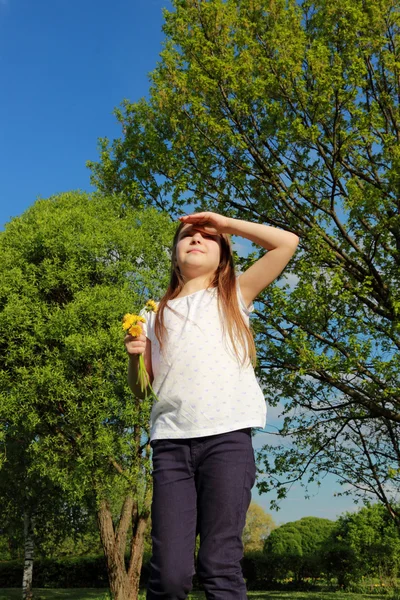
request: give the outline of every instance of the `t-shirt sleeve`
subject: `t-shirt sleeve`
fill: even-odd
[[[249,316],[251,312],[255,311],[254,310],[254,306],[253,302],[251,303],[249,307],[247,307],[244,300],[240,289],[239,280],[240,275],[236,275],[236,284],[237,292],[239,303],[239,305],[246,315]]]

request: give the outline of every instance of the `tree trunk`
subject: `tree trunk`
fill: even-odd
[[[134,485],[126,495],[123,504],[119,518],[118,526],[114,527],[110,506],[106,498],[101,498],[97,514],[101,541],[106,560],[110,589],[113,600],[137,600],[139,596],[140,577],[142,566],[145,534],[151,511],[152,491],[151,477],[146,476],[142,507],[139,511],[138,492],[138,486]],[[128,570],[125,564],[125,554],[130,526],[132,529]],[[136,428],[135,435],[138,447],[140,447],[140,429]],[[123,473],[121,467],[112,459],[113,465],[119,473]],[[151,455],[150,444],[146,444],[147,458]]]
[[[148,502],[146,502],[143,514],[138,515],[137,504],[129,494],[125,499],[117,531],[114,528],[111,511],[106,499],[101,500],[98,512],[98,521],[101,540],[106,560],[110,589],[113,600],[137,600],[139,595],[140,574],[142,566],[145,532],[150,512]],[[131,554],[129,564],[129,570],[126,569],[125,562],[126,535],[130,524],[132,524]]]
[[[131,546],[131,553],[128,574],[130,584],[135,593],[134,598],[138,598],[139,593],[140,577],[142,566],[145,534],[150,514],[151,497],[152,491],[149,486],[147,491],[143,509],[143,513],[139,515],[137,511],[137,503],[135,505],[132,517],[133,524]]]
[[[33,517],[27,510],[24,514],[24,559],[23,582],[22,581],[23,592],[22,596],[24,600],[32,600],[32,588],[33,568],[34,546]]]
[[[106,560],[110,589],[113,600],[134,600],[134,596],[130,594],[128,579],[125,566],[124,555],[124,551],[117,546],[111,512],[107,502],[104,498],[100,503],[98,511],[98,521],[101,540]]]

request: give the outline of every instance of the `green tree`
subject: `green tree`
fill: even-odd
[[[1,341],[0,396],[0,422],[4,439],[10,429],[25,432],[30,477],[48,478],[61,489],[71,504],[87,501],[88,510],[95,511],[108,569],[111,590],[116,600],[137,597],[143,550],[143,542],[151,505],[150,448],[148,434],[150,403],[134,398],[127,385],[127,359],[123,343],[121,320],[124,313],[140,309],[149,297],[158,297],[167,284],[169,263],[168,249],[175,227],[170,218],[154,209],[136,210],[126,205],[118,198],[72,192],[37,202],[20,217],[12,220],[0,235],[0,337]],[[124,562],[125,547],[129,541],[130,554],[127,569]]]
[[[259,551],[263,549],[265,540],[276,527],[276,525],[271,515],[265,512],[263,508],[258,504],[254,502],[251,502],[246,517],[246,521],[242,536],[244,548],[244,553],[255,551]]]
[[[400,11],[395,0],[298,0],[173,0],[174,11],[165,11],[165,45],[153,77],[149,99],[132,103],[127,100],[115,111],[125,134],[112,142],[100,139],[101,161],[91,164],[92,180],[103,193],[119,192],[133,205],[165,206],[173,215],[187,201],[193,206],[292,230],[301,238],[300,249],[280,280],[259,296],[253,323],[259,355],[259,374],[269,405],[282,404],[283,425],[278,433],[286,443],[266,445],[257,455],[267,477],[256,484],[261,492],[277,489],[278,500],[286,495],[287,485],[295,480],[320,482],[325,473],[332,473],[346,486],[341,493],[380,500],[400,526],[396,498],[400,477],[400,393],[399,378],[400,356],[400,207],[399,203],[400,117]],[[258,257],[259,249],[242,262],[244,268]]]
[[[325,574],[326,564],[325,560],[327,543],[335,526],[334,522],[327,519],[322,519],[314,517],[306,517],[296,521],[287,523],[274,530],[266,540],[264,544],[264,551],[270,564],[275,578],[283,578],[291,574],[298,583],[307,577],[317,578]]]
[[[328,552],[328,562],[330,572],[337,576],[339,583],[345,587],[352,581],[358,582],[363,576],[385,578],[389,577],[396,579],[400,569],[400,538],[399,531],[385,508],[380,503],[363,508],[355,513],[347,513],[341,516],[336,523],[335,529],[332,533],[332,543]]]

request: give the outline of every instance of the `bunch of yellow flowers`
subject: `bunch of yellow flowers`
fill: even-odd
[[[147,321],[143,316],[129,313],[126,313],[123,318],[122,327],[124,331],[134,337],[138,337],[142,333],[142,329],[139,323],[144,323]],[[150,383],[149,377],[145,366],[143,354],[139,354],[138,373],[138,381],[142,392],[145,391],[145,399],[149,396],[147,392],[150,388],[150,396],[153,396],[156,401],[158,400]],[[146,312],[157,312],[157,304],[154,300],[150,300],[146,303],[145,308]]]

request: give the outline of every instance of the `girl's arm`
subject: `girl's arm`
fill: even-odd
[[[242,295],[247,306],[272,282],[276,279],[286,266],[295,252],[299,242],[298,236],[292,233],[274,227],[232,218],[227,218],[228,223],[223,232],[233,235],[244,237],[265,248],[268,252],[258,260],[243,273],[238,278]]]
[[[224,233],[244,237],[265,248],[268,252],[238,277],[242,295],[247,306],[273,281],[277,278],[286,266],[293,255],[299,242],[298,235],[273,227],[238,219],[231,218],[211,212],[202,212],[178,217],[181,222],[191,224],[198,229],[214,235]]]

